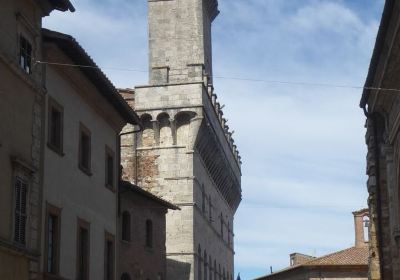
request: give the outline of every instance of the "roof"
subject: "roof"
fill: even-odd
[[[64,12],[68,11],[69,10],[71,12],[75,12],[75,9],[71,2],[68,0],[37,0],[38,4],[42,7],[45,15],[49,15],[53,10],[58,10]]]
[[[320,266],[322,265],[327,266],[338,265],[343,266],[350,265],[348,266],[357,265],[368,265],[369,252],[367,246],[359,248],[353,247],[340,251],[324,256],[315,259],[308,262],[303,265],[306,266]]]
[[[129,191],[131,191],[138,194],[143,196],[167,208],[174,210],[179,210],[181,209],[177,206],[153,194],[147,191],[142,188],[127,181],[120,181],[119,186],[119,192],[121,193]]]
[[[361,248],[353,247],[340,251],[320,257],[314,259],[299,265],[289,267],[271,274],[269,275],[263,276],[256,279],[267,279],[271,276],[274,276],[281,273],[292,271],[296,269],[304,268],[321,267],[330,267],[341,266],[339,267],[348,266],[350,267],[355,266],[368,266],[369,252],[367,246]]]
[[[382,16],[380,25],[377,36],[375,45],[370,64],[365,84],[364,89],[360,103],[360,107],[364,108],[368,100],[370,92],[369,87],[372,87],[376,73],[382,51],[384,47],[385,40],[388,32],[388,28],[392,17],[394,8],[395,0],[386,0]]]
[[[118,112],[128,123],[141,126],[141,122],[138,116],[120,95],[118,91],[106,76],[100,69],[93,60],[73,37],[69,35],[53,31],[46,29],[42,29],[43,42],[54,43],[77,65],[82,65],[85,67],[79,67],[80,70],[98,90],[101,94]]]
[[[75,9],[71,2],[68,0],[49,0],[49,1],[54,8],[54,9],[62,11],[66,11],[68,10],[72,12],[75,12]]]

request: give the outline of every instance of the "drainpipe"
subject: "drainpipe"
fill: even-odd
[[[379,246],[378,250],[379,254],[380,268],[381,280],[384,280],[384,265],[383,250],[382,246],[383,244],[382,227],[383,229],[381,216],[382,207],[381,203],[380,170],[380,162],[378,136],[377,113],[369,113],[366,107],[367,104],[364,104],[363,109],[365,115],[368,119],[372,121],[373,130],[374,144],[374,154],[376,174],[375,173],[376,179],[376,199],[377,203],[376,206],[378,221],[378,231],[377,233]]]

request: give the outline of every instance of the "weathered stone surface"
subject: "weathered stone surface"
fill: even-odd
[[[122,160],[125,178],[181,207],[181,211],[169,212],[166,219],[167,237],[166,247],[167,253],[167,280],[203,280],[206,272],[207,278],[222,277],[227,280],[233,278],[233,224],[234,214],[241,200],[241,183],[240,158],[228,131],[213,90],[212,79],[211,22],[218,13],[216,0],[175,0],[169,1],[149,0],[150,85],[136,87],[134,93],[121,90],[124,98],[134,99],[134,108],[141,116],[145,128],[137,138],[133,137],[123,139]]]

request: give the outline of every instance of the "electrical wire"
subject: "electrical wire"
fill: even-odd
[[[298,86],[319,87],[342,88],[362,90],[374,90],[379,91],[400,92],[400,89],[392,88],[372,87],[368,87],[352,85],[335,84],[310,82],[294,81],[276,80],[260,79],[240,77],[233,77],[218,75],[214,75],[213,78],[216,79],[234,80],[238,81],[257,82],[267,83],[272,84],[293,85]],[[148,70],[143,70],[130,68],[108,67],[102,67],[102,68],[94,66],[86,65],[72,64],[52,62],[40,61],[36,61],[37,64],[42,64],[60,66],[70,67],[85,68],[90,68],[100,70],[111,70],[122,71],[135,72],[148,73]],[[182,69],[175,69],[178,70],[184,70]]]

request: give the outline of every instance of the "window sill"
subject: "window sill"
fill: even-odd
[[[83,167],[80,163],[79,166],[78,166],[80,170],[88,176],[92,176],[93,175],[91,171],[90,170],[90,169]]]
[[[47,147],[55,153],[62,157],[66,156],[65,155],[65,153],[63,153],[62,148],[60,149],[48,142],[47,145]]]

